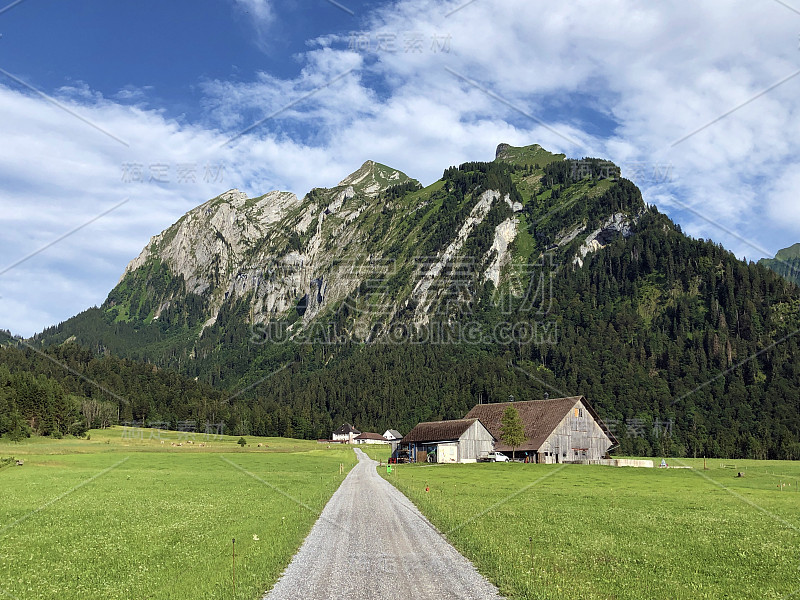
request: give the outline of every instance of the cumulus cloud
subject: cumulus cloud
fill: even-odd
[[[528,0],[470,3],[456,1],[401,0],[367,15],[363,31],[310,40],[295,77],[282,78],[263,71],[247,81],[202,80],[204,118],[196,123],[178,122],[140,104],[137,89],[123,90],[113,99],[104,98],[85,83],[57,92],[62,108],[24,90],[0,87],[0,124],[5,136],[0,151],[0,206],[5,222],[0,248],[7,265],[128,197],[128,203],[5,275],[0,275],[0,326],[27,334],[102,301],[125,267],[149,239],[196,205],[234,186],[255,196],[276,188],[303,194],[314,186],[332,186],[368,158],[396,167],[427,184],[439,178],[444,167],[468,160],[491,160],[497,143],[536,144],[573,156],[602,156],[615,161],[642,189],[646,200],[675,217],[690,234],[723,242],[741,256],[756,258],[799,240],[800,232],[797,197],[800,126],[797,111],[797,29],[792,15],[778,3],[755,5],[744,0],[642,3],[632,0],[578,1],[534,9]],[[269,24],[275,17],[267,1],[235,0],[259,25]]]

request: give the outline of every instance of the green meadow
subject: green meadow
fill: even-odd
[[[86,598],[133,599],[256,599],[273,586],[355,460],[353,449],[299,440],[247,437],[248,446],[240,448],[237,437],[195,435],[193,444],[187,444],[187,434],[139,430],[133,438],[130,429],[91,430],[91,440],[36,438],[17,444],[0,440],[0,458],[24,459],[24,466],[11,465],[0,468],[0,598],[77,600]]]
[[[680,461],[694,469],[652,469],[573,465],[481,464],[461,465],[398,465],[390,475],[380,468],[381,474],[407,495],[443,534],[509,599],[635,599],[800,598],[800,462],[709,460],[705,471],[701,459]]]
[[[34,438],[19,444],[0,441],[0,458],[24,459],[24,466],[0,466],[0,598],[82,599],[86,597],[152,599],[218,598],[257,599],[274,584],[356,458],[351,448],[298,440],[247,437],[247,447],[237,445],[238,437],[197,435],[190,445],[185,433],[114,429],[90,432],[91,440]],[[693,469],[641,469],[567,465],[483,464],[464,465],[394,465],[392,474],[386,474],[387,446],[361,446],[373,459],[385,461],[380,473],[406,494],[464,555],[511,599],[800,598],[800,462],[716,460],[685,460]],[[235,591],[233,550],[235,537]]]

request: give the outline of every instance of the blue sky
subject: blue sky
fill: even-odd
[[[692,236],[715,239],[741,256],[756,260],[800,240],[799,168],[800,1],[700,0],[689,5],[684,0],[545,3],[532,0],[398,0],[394,2],[233,0],[118,3],[86,1],[25,0],[0,6],[0,326],[27,336],[101,302],[148,240],[197,204],[235,187],[256,196],[276,188],[304,194],[312,187],[333,185],[367,159],[384,162],[430,184],[449,164],[492,158],[497,143],[538,144],[570,156],[602,156],[615,161],[642,189],[646,200],[672,216]]]
[[[244,81],[250,79],[256,71],[263,70],[279,77],[293,77],[298,69],[298,62],[292,57],[306,49],[306,40],[333,32],[348,32],[357,28],[358,18],[324,0],[312,0],[271,5],[266,29],[255,8],[246,3],[206,0],[167,3],[150,0],[130,2],[26,0],[1,15],[0,31],[3,35],[0,53],[6,70],[25,76],[47,91],[81,81],[108,98],[126,99],[117,95],[124,89],[148,89],[148,103],[175,117],[185,115],[188,120],[202,119],[200,82],[209,79]],[[351,2],[352,10],[362,11],[367,2]]]

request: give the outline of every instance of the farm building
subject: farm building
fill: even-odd
[[[361,434],[360,430],[355,429],[351,424],[345,423],[338,429],[332,433],[332,440],[344,443],[353,443],[355,437]]]
[[[388,444],[391,442],[385,438],[385,437],[375,433],[364,432],[360,434],[354,438],[354,443],[359,444]]]
[[[392,429],[388,429],[383,435],[383,437],[390,441],[399,440],[403,437],[399,431]]]
[[[498,441],[494,449],[509,454],[514,450],[518,458],[521,454],[532,462],[547,463],[581,462],[603,459],[610,449],[618,444],[617,440],[583,396],[565,398],[483,404],[477,405],[466,415],[466,419],[479,419],[496,439],[501,440],[502,417],[509,405],[517,409],[524,427],[526,439],[524,444],[514,449]]]
[[[492,450],[496,439],[476,417],[458,420],[420,423],[409,432],[401,441],[399,451],[407,451],[409,459],[413,462],[424,462],[455,463],[476,462],[478,457]]]

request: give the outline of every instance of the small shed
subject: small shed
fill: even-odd
[[[491,451],[496,440],[486,427],[476,418],[420,423],[404,437],[400,446],[408,450],[409,456],[412,462],[463,463],[476,462],[479,456]]]

